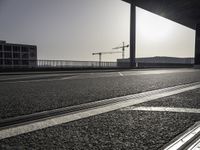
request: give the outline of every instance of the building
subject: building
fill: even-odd
[[[150,57],[136,58],[136,66],[142,66],[140,65],[151,66],[151,65],[155,66],[158,65],[156,66],[162,65],[160,66],[167,65],[193,65],[194,63],[194,58],[185,58],[169,57],[161,57],[158,56],[154,57]],[[129,65],[130,59],[119,59],[117,60],[118,66],[123,67],[128,67]]]
[[[194,64],[194,58],[185,58],[169,57],[162,57],[156,56],[158,57],[148,57],[140,58],[136,58],[136,62],[139,63],[160,63],[171,64],[169,63],[174,64]]]
[[[10,43],[6,43],[6,41],[0,41],[0,68],[29,68],[36,67],[37,65],[37,46],[33,45],[15,44]]]

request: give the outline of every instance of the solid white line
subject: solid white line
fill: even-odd
[[[3,139],[34,131],[61,124],[81,119],[105,113],[119,109],[130,106],[154,100],[160,98],[168,96],[173,95],[192,90],[199,88],[200,88],[200,83],[198,82],[196,83],[195,83],[183,85],[157,90],[147,92],[136,94],[120,97],[115,98],[111,99],[106,99],[108,100],[107,101],[112,100],[117,100],[121,99],[124,101],[115,102],[117,103],[108,104],[103,106],[99,106],[92,108],[79,111],[68,114],[66,114],[52,118],[47,119],[34,122],[31,122],[18,126],[0,130],[0,139]],[[105,101],[106,101],[106,100],[102,100]]]
[[[166,112],[171,112],[186,113],[200,113],[200,109],[188,108],[181,108],[165,107],[136,107],[132,106],[134,107],[128,107],[121,110],[124,111],[132,111],[130,110],[137,111],[151,111]]]

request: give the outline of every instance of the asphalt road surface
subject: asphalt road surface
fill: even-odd
[[[107,113],[59,125],[1,140],[0,141],[0,149],[90,149],[160,149],[175,137],[198,121],[200,121],[200,114],[185,111],[181,112],[179,110],[184,108],[191,109],[200,109],[200,89],[194,90],[144,103],[135,106],[144,108],[136,110],[131,107],[121,109]],[[124,71],[120,71],[97,73],[64,73],[28,75],[0,75],[0,120],[34,113],[44,111],[91,102],[133,94],[190,83],[200,82],[200,70],[188,69],[158,69],[152,70],[148,70]],[[157,111],[156,108],[174,108],[174,111]]]

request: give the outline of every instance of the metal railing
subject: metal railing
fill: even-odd
[[[108,62],[90,61],[79,61],[61,60],[36,60],[18,59],[0,59],[0,68],[5,68],[3,69],[12,68],[19,68],[23,69],[30,68],[37,69],[50,68],[54,69],[59,68],[67,68],[71,69],[76,68],[126,68],[130,66],[129,62]],[[186,64],[168,63],[146,63],[138,62],[140,63],[136,63],[136,67],[142,68],[149,67],[191,67],[194,65],[192,64]]]
[[[72,68],[76,67],[81,68],[87,67],[85,68],[92,67],[90,68],[103,67],[117,67],[117,62],[105,62],[89,61],[77,61],[55,60],[37,60],[37,67],[48,68],[53,68],[51,67],[60,68]]]
[[[36,60],[18,59],[0,59],[0,67],[3,68],[112,68],[117,67],[117,62],[107,62],[89,61],[79,61],[61,60]]]

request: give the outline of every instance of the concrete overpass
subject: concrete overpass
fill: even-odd
[[[171,0],[121,0],[131,4],[131,20],[130,41],[130,64],[133,68],[135,65],[135,52],[136,26],[136,6],[140,7],[149,11],[181,24],[193,29],[196,30],[195,54],[195,64],[196,66],[200,66],[200,1],[198,0],[175,0],[177,1]]]

